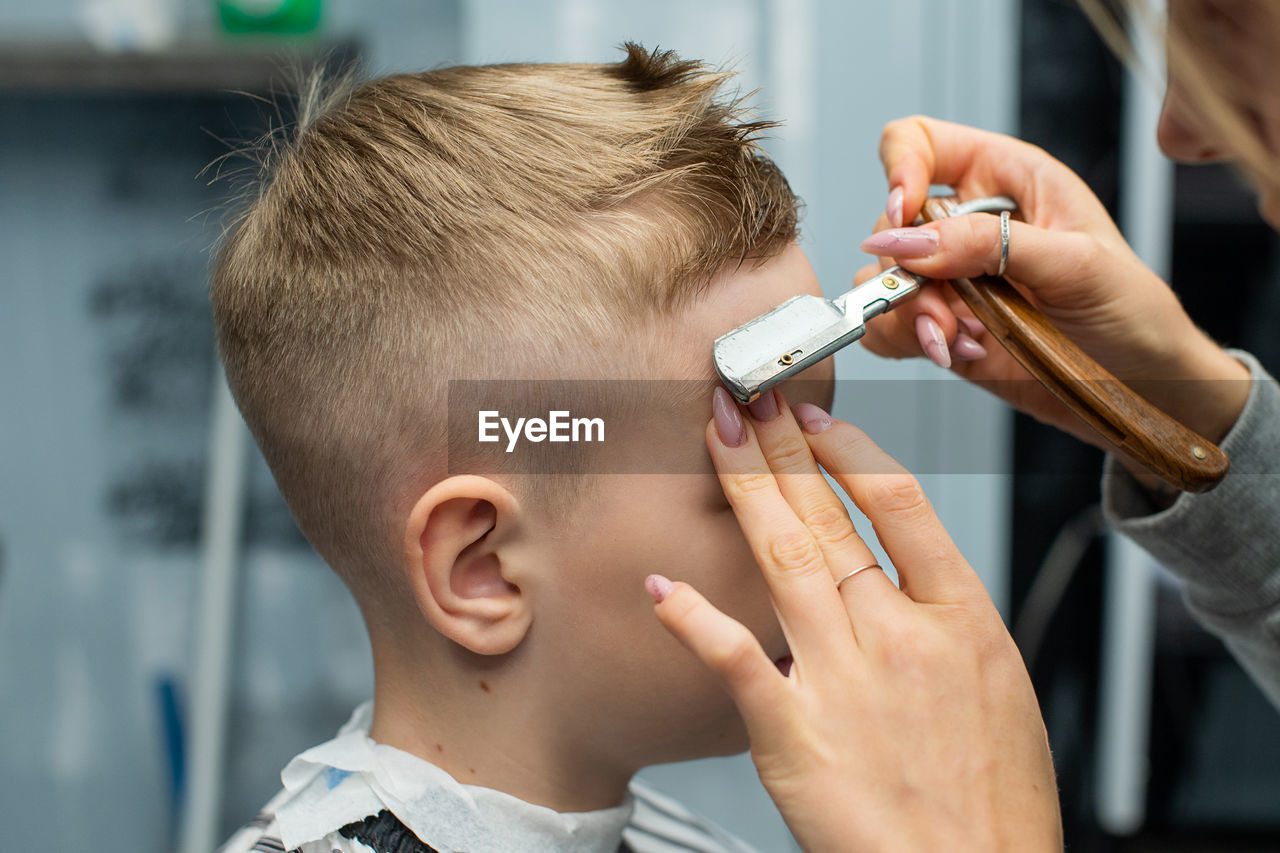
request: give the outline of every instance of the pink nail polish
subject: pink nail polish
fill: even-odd
[[[928,228],[895,228],[879,232],[865,239],[860,246],[862,251],[884,257],[907,258],[922,258],[931,256],[937,251],[939,244],[939,236],[935,230]]]
[[[976,340],[984,335],[986,331],[986,327],[980,321],[975,318],[965,317],[960,317],[959,320],[964,327],[970,337]]]
[[[674,584],[664,576],[659,574],[652,574],[647,576],[644,582],[645,588],[657,603],[660,603],[666,599],[674,589]]]
[[[818,406],[808,403],[800,403],[793,407],[793,412],[804,431],[810,434],[819,434],[833,425],[834,419],[826,412]]]
[[[886,209],[886,215],[891,225],[896,228],[901,227],[903,223],[904,190],[900,185],[893,188],[889,194]]]
[[[713,392],[713,414],[716,425],[716,431],[722,443],[731,448],[741,447],[746,441],[745,425],[735,402],[725,389],[718,387]]]
[[[955,340],[952,344],[950,350],[955,359],[968,362],[980,360],[988,355],[987,349],[981,344],[972,338],[965,332],[959,332]]]
[[[937,322],[927,314],[922,314],[917,317],[915,325],[918,339],[925,354],[933,361],[944,369],[951,368],[951,357],[943,331]]]
[[[748,410],[755,421],[764,422],[770,421],[779,416],[779,408],[774,390],[770,389],[760,395],[748,405]]]

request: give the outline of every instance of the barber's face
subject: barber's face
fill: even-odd
[[[1276,24],[1280,17],[1264,5],[1274,0],[1169,0],[1169,32],[1180,34],[1195,51],[1194,62],[1229,95],[1231,106],[1248,120],[1251,132],[1262,142],[1275,165],[1280,165],[1280,31]],[[1158,139],[1162,150],[1171,158],[1189,164],[1235,159],[1239,153],[1233,143],[1195,105],[1184,80],[1172,69],[1158,130]],[[1272,226],[1280,230],[1280,182],[1271,168],[1260,187],[1262,214]]]

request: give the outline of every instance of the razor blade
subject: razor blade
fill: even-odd
[[[713,351],[714,366],[723,384],[738,401],[748,403],[765,391],[863,337],[867,321],[913,296],[926,279],[895,266],[833,300],[807,295],[796,296],[769,312],[715,340]],[[1000,196],[958,202],[953,196],[941,199],[949,217],[979,212],[992,213],[1017,210],[1017,203],[1011,198]],[[914,225],[925,222],[919,217]]]
[[[793,297],[776,308],[717,339],[713,348],[714,366],[723,384],[738,401],[748,404],[763,392],[863,337],[867,321],[914,295],[927,279],[896,266],[856,286],[834,300],[806,294]]]

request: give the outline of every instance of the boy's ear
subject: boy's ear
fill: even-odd
[[[519,505],[509,491],[490,479],[469,474],[446,478],[423,494],[410,512],[405,531],[405,566],[421,612],[438,632],[476,654],[493,655],[509,652],[520,644],[533,620],[528,597],[513,580],[515,576],[507,547],[519,521]]]

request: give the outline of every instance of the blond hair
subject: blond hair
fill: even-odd
[[[1276,162],[1247,106],[1257,95],[1243,83],[1238,69],[1224,51],[1215,49],[1206,42],[1222,34],[1217,32],[1227,14],[1247,14],[1253,19],[1248,22],[1249,35],[1280,37],[1280,3],[1263,0],[1247,3],[1233,0],[1232,13],[1207,1],[1187,8],[1188,26],[1177,28],[1165,27],[1158,8],[1149,0],[1078,0],[1086,14],[1112,50],[1128,63],[1135,64],[1137,59],[1131,34],[1139,28],[1165,40],[1168,71],[1185,89],[1199,116],[1227,142],[1236,164],[1259,186],[1276,182]]]
[[[525,64],[452,68],[383,78],[304,99],[294,137],[267,158],[257,190],[218,254],[211,291],[219,347],[232,391],[304,535],[358,594],[368,578],[394,578],[404,511],[422,488],[442,475],[444,380],[449,377],[519,377],[557,353],[561,363],[583,361],[586,341],[606,340],[621,327],[668,315],[684,306],[725,266],[770,257],[796,238],[797,203],[780,171],[757,149],[756,137],[769,124],[749,119],[739,100],[723,93],[728,74],[628,43],[624,60],[614,64]]]

